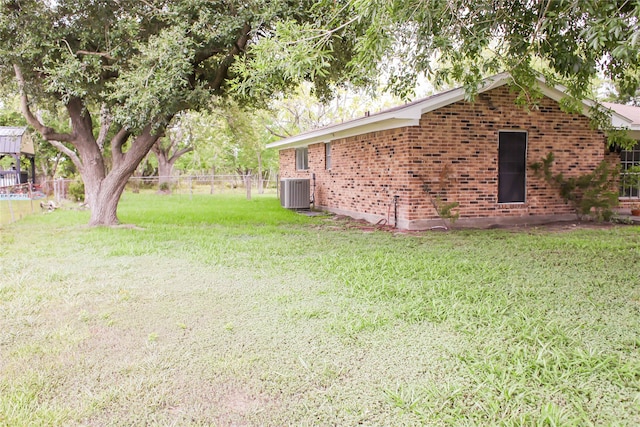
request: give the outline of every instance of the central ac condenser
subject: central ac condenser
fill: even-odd
[[[310,209],[310,179],[287,178],[280,181],[280,198],[281,204],[284,208],[293,209]]]

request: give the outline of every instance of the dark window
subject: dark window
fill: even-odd
[[[516,203],[525,201],[526,152],[527,140],[527,133],[520,131],[505,131],[499,133],[498,184],[498,203]]]
[[[331,143],[326,143],[325,146],[325,166],[327,170],[331,169]]]
[[[299,170],[307,170],[308,168],[308,150],[307,146],[302,148],[296,148],[295,152],[296,156],[296,169]]]

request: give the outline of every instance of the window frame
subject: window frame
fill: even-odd
[[[300,171],[309,170],[308,157],[308,147],[299,147],[295,149],[295,162],[296,170]]]
[[[325,142],[325,169],[327,170],[331,170],[332,164],[331,165],[332,155],[332,151],[331,142],[327,142],[326,144]]]
[[[634,166],[640,166],[640,141],[637,141],[637,144],[630,150],[621,150],[619,155],[620,167],[620,180],[619,197],[631,199],[640,199],[640,187],[637,187],[632,184],[628,184],[629,180],[627,178],[627,170]],[[630,181],[636,181],[635,176]]]

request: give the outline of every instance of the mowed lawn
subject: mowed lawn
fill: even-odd
[[[0,226],[6,225],[20,219],[37,211],[41,213],[41,209],[38,204],[38,201],[30,200],[22,200],[0,199]]]
[[[69,209],[34,215],[0,228],[0,426],[136,425],[299,426],[352,425],[516,425],[539,426],[640,425],[640,227],[616,226],[588,229],[461,230],[407,234],[362,229],[345,220],[328,217],[311,218],[281,209],[274,195],[246,201],[240,196],[160,196],[125,194],[118,214],[126,227],[88,228],[88,212]]]

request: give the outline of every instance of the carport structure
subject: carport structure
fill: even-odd
[[[14,160],[10,170],[2,170],[0,167],[0,187],[6,187],[30,183],[35,185],[35,153],[33,141],[26,127],[20,127],[0,126],[0,159],[10,155]],[[21,170],[21,157],[26,157],[30,162],[30,171],[26,171]]]

